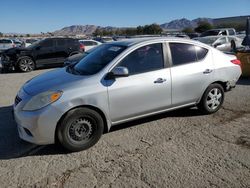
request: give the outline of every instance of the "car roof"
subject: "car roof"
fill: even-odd
[[[219,28],[215,29],[211,29],[207,31],[212,31],[225,30],[236,30],[233,28]]]
[[[179,42],[190,42],[195,43],[197,42],[189,39],[180,38],[176,37],[146,37],[144,38],[139,38],[127,39],[120,41],[110,42],[107,44],[112,44],[116,45],[127,46],[127,47],[142,43],[151,42],[160,42],[164,41]]]

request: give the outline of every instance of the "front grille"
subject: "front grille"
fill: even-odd
[[[17,95],[15,99],[15,106],[19,104],[22,100],[22,99]]]

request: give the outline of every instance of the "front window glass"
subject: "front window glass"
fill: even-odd
[[[158,70],[164,68],[164,62],[162,48],[162,44],[160,43],[156,44],[147,45],[137,49],[124,58],[120,64],[118,65],[120,66],[127,67],[130,75],[142,73],[151,71]]]

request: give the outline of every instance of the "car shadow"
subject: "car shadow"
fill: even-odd
[[[27,152],[36,147],[35,145],[26,142],[21,140],[18,135],[16,123],[15,122],[12,113],[12,106],[6,106],[4,107],[0,107],[0,160],[14,158],[22,156]]]
[[[110,131],[107,133],[104,134],[110,134],[108,133],[113,132],[125,129],[136,126],[142,124],[151,122],[157,120],[164,119],[170,117],[186,117],[199,116],[204,115],[198,109],[194,107],[195,108],[186,108],[173,111],[160,114],[154,115],[136,120],[125,123],[120,124],[112,127]],[[54,145],[43,146],[39,148],[35,151],[33,152],[28,154],[28,156],[36,156],[51,155],[66,154],[71,153],[58,144],[54,144]]]
[[[242,77],[238,80],[237,85],[250,85],[250,77]]]
[[[15,74],[20,73],[25,74],[29,74],[30,72],[22,72],[18,70],[0,70],[0,74]],[[46,67],[41,67],[37,68],[31,72],[35,71],[43,70],[50,69],[58,68],[62,68],[64,66],[50,66]]]

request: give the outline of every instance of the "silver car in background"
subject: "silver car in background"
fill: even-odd
[[[225,52],[227,52],[236,51],[234,50],[243,46],[241,44],[243,39],[240,38],[235,36],[206,36],[208,37],[203,37],[193,38],[193,40],[197,40],[203,43],[211,46],[219,50]]]
[[[0,53],[5,50],[16,47],[16,46],[13,40],[9,39],[0,39]]]
[[[197,106],[205,114],[210,114],[219,110],[224,101],[224,92],[234,88],[241,74],[240,61],[234,56],[225,54],[211,47],[196,41],[178,38],[140,38],[108,43],[100,45],[97,49],[83,58],[76,64],[71,64],[67,67],[51,71],[36,77],[25,83],[16,96],[14,107],[14,116],[17,123],[20,137],[29,142],[42,145],[53,144],[57,139],[67,150],[78,151],[92,147],[100,138],[103,133],[109,131],[111,126],[136,119],[180,108]]]

